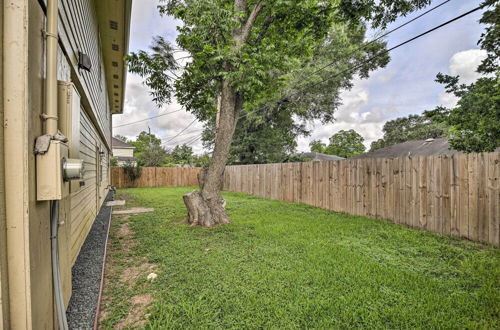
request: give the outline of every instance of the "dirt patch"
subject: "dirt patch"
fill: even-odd
[[[142,294],[131,297],[131,307],[128,314],[126,318],[121,320],[115,327],[117,329],[122,329],[127,327],[136,328],[142,327],[146,325],[148,316],[147,313],[150,306],[153,301],[153,298],[151,294]]]
[[[145,263],[139,266],[131,266],[124,270],[120,276],[120,282],[124,284],[128,284],[129,286],[130,287],[134,285],[138,279],[142,277],[146,278],[148,274],[155,270],[156,266],[155,264]]]
[[[128,223],[123,223],[125,224],[122,224],[117,234],[119,238],[127,238],[133,235],[133,231],[130,228],[130,227]]]
[[[123,200],[132,200],[133,198],[129,195],[125,193],[121,193],[120,195],[119,193],[118,199]]]
[[[106,260],[106,275],[104,281],[104,289],[99,318],[100,324],[100,328],[108,328],[113,327],[119,329],[128,328],[141,328],[145,326],[149,317],[149,310],[153,299],[150,294],[137,294],[149,285],[151,281],[147,279],[148,275],[155,271],[156,274],[157,265],[146,262],[146,258],[136,256],[134,252],[134,247],[140,243],[133,238],[135,233],[132,229],[130,223],[130,215],[123,215],[113,215],[113,221],[115,225],[108,250],[108,257]],[[130,305],[127,316],[122,319],[116,325],[106,324],[114,311],[112,294],[108,294],[109,290],[122,290],[129,293],[134,296],[130,299]],[[144,283],[140,282],[142,279]]]

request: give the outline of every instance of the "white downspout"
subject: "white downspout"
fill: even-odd
[[[45,33],[46,37],[46,74],[45,107],[45,112],[44,116],[45,122],[45,134],[56,135],[58,130],[57,105],[57,59],[58,37],[58,0],[47,0],[47,24]]]

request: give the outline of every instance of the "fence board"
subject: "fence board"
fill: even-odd
[[[487,178],[488,176],[487,185],[488,209],[488,228],[489,226],[488,234],[489,236],[488,241],[493,244],[499,245],[500,241],[500,182],[499,177],[500,173],[500,154],[496,153],[491,153],[487,155]]]
[[[489,236],[488,219],[487,210],[488,212],[488,205],[486,197],[487,193],[487,184],[488,177],[486,164],[485,159],[485,154],[478,154],[477,162],[478,166],[477,168],[478,192],[478,240],[483,241],[487,241]]]
[[[468,207],[469,221],[469,237],[473,240],[478,240],[478,224],[477,220],[478,216],[478,202],[479,198],[478,193],[478,179],[477,175],[478,167],[478,161],[477,154],[468,154],[468,171],[469,193],[469,203]]]
[[[442,220],[442,233],[449,235],[451,234],[451,224],[450,193],[451,189],[450,168],[450,157],[447,155],[443,155],[441,158],[441,184],[440,188],[441,194],[441,204],[442,212],[441,216]]]
[[[459,221],[460,221],[459,214],[459,194],[458,171],[458,165],[459,163],[457,155],[452,155],[450,159],[450,167],[449,165],[450,172],[450,230],[451,235],[456,236],[460,236]]]
[[[467,154],[463,154],[458,155],[459,163],[459,172],[458,176],[459,192],[459,222],[460,236],[468,238],[469,237],[469,214],[468,210],[469,198],[469,182],[468,178],[469,158]]]

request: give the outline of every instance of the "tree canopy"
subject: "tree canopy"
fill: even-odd
[[[431,138],[435,138],[446,137],[448,130],[446,125],[432,120],[423,115],[410,115],[406,117],[402,117],[386,122],[383,127],[383,138],[376,141],[372,142],[370,150],[371,151],[401,143],[409,141],[419,140],[423,140]]]
[[[446,92],[454,94],[459,100],[456,107],[450,108],[440,106],[433,110],[425,112],[426,116],[435,121],[443,123],[449,126],[449,140],[451,148],[466,152],[484,152],[493,151],[500,146],[500,73],[499,67],[500,49],[500,2],[489,0],[483,3],[490,7],[483,15],[480,21],[487,26],[478,43],[482,49],[486,50],[487,55],[477,69],[478,73],[487,74],[470,85],[460,84],[460,76],[452,76],[438,73],[436,81],[445,85]]]
[[[364,139],[359,133],[352,129],[350,130],[342,130],[337,133],[332,135],[329,140],[329,145],[327,145],[318,140],[313,141],[310,143],[311,151],[318,152],[331,155],[335,155],[340,157],[347,158],[355,156],[361,154],[365,151],[365,147],[363,143]]]

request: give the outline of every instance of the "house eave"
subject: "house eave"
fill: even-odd
[[[125,91],[127,70],[124,58],[128,53],[129,43],[132,0],[100,0],[95,1],[96,11],[98,16],[99,28],[103,52],[103,56],[110,108],[111,114],[119,114],[123,113]]]

